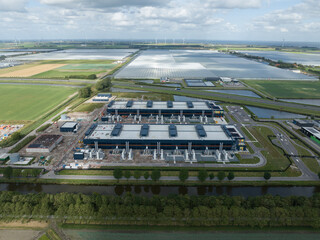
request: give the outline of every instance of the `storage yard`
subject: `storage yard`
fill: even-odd
[[[21,129],[25,125],[12,125],[0,124],[0,141],[1,141],[5,139],[11,135],[15,132]]]
[[[115,78],[157,79],[160,79],[161,77],[195,79],[211,77],[226,77],[244,79],[265,79],[302,80],[315,80],[315,78],[302,74],[282,69],[269,66],[265,64],[226,54],[215,51],[199,50],[146,50],[141,53],[136,60],[132,62],[119,72]]]

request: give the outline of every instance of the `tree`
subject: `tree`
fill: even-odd
[[[99,91],[110,88],[112,84],[111,83],[111,79],[104,79],[102,80],[98,82],[97,82],[95,86],[98,91]]]
[[[214,178],[214,173],[210,173],[209,176],[210,180],[213,180]]]
[[[158,181],[160,179],[161,175],[161,174],[160,170],[156,169],[152,171],[151,175],[151,179],[154,181]]]
[[[137,170],[135,170],[133,175],[136,180],[140,179],[141,175],[141,171]]]
[[[81,88],[79,91],[79,97],[82,98],[86,98],[90,97],[91,93],[91,87],[88,86],[88,87]]]
[[[119,183],[119,179],[121,179],[123,175],[122,170],[117,168],[117,170],[116,168],[113,172],[114,179],[115,177],[118,181]]]
[[[144,174],[145,181],[146,180],[150,177],[150,175],[148,171],[147,170]]]
[[[32,169],[32,175],[33,177],[37,177],[40,173],[41,172],[37,169]]]
[[[199,181],[204,182],[208,176],[207,171],[205,169],[201,169],[203,170],[198,171],[198,177]]]
[[[320,178],[320,171],[318,174],[319,180]]]
[[[131,176],[131,172],[128,170],[127,169],[124,173],[124,177],[128,180],[129,180]]]
[[[227,176],[228,180],[230,180],[230,181],[234,179],[234,177],[235,177],[233,172],[229,172]]]
[[[3,176],[8,179],[10,179],[11,178],[13,174],[13,170],[12,167],[9,166],[5,168],[3,172]]]
[[[265,180],[269,180],[271,177],[271,173],[269,172],[265,172],[264,174],[264,178]]]
[[[221,171],[220,171],[217,176],[220,181],[224,180],[226,176],[225,172]]]
[[[14,141],[17,141],[21,139],[23,136],[20,132],[15,132],[11,135],[11,139]]]
[[[180,181],[185,182],[189,177],[189,173],[187,169],[182,169],[181,171],[180,169],[179,176]]]

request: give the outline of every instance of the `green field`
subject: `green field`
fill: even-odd
[[[78,89],[74,88],[64,87],[46,86],[26,85],[1,85],[0,90],[0,120],[34,120],[54,107],[55,107]]]
[[[246,80],[245,83],[252,87],[269,95],[273,97],[280,98],[292,98],[296,99],[303,98],[320,98],[320,81],[276,81],[256,80]]]

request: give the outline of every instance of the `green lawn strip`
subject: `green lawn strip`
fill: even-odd
[[[235,100],[224,97],[224,94],[218,94],[222,96],[207,96],[201,95],[201,93],[199,90],[199,94],[195,94],[187,93],[179,91],[163,89],[155,89],[144,87],[143,89],[136,87],[132,86],[128,86],[114,85],[113,87],[125,89],[141,90],[153,92],[157,92],[170,94],[184,96],[196,98],[213,100],[220,101],[228,103],[237,103],[235,104],[254,106],[258,107],[271,109],[283,111],[283,107],[274,105],[270,101],[270,104],[261,103],[257,103],[252,101],[240,100]],[[301,109],[297,109],[292,107],[286,107],[285,111],[295,113],[301,114],[308,115],[320,116],[320,115],[319,111],[314,111]]]
[[[85,103],[80,105],[74,109],[73,108],[73,112],[91,112],[96,109],[101,108],[106,104],[104,103]]]
[[[320,81],[277,81],[255,80],[245,80],[244,82],[250,86],[262,92],[277,98],[290,98],[294,99],[305,98],[320,98],[319,94],[320,90]]]
[[[236,154],[236,156],[239,160],[241,164],[255,164],[259,162],[261,160],[257,157],[249,158],[245,158],[245,155],[243,154]]]
[[[57,233],[52,229],[49,229],[46,233],[50,240],[61,240],[61,239]]]
[[[249,133],[247,129],[248,128],[242,127],[241,128],[241,129],[243,132],[255,146],[260,148],[262,147],[260,143],[258,142],[256,142],[256,140],[252,135],[252,133]]]
[[[47,234],[43,234],[38,240],[51,240],[48,236]]]
[[[36,132],[43,132],[44,131],[52,125],[53,124],[50,123],[46,124],[37,129]]]

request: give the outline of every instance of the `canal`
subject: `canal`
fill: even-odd
[[[120,196],[128,192],[144,196],[161,195],[166,196],[172,194],[187,194],[191,196],[196,195],[216,196],[220,195],[239,196],[247,197],[264,195],[266,194],[284,196],[284,197],[293,195],[309,197],[316,193],[320,193],[320,187],[308,186],[160,186],[156,185],[152,186],[126,186],[122,185],[114,186],[78,185],[69,185],[65,184],[61,185],[49,184],[37,184],[15,183],[7,183],[9,184],[2,183],[0,186],[0,191],[14,191],[25,194],[30,193],[38,193],[43,192],[52,194],[65,192],[74,193],[80,193],[87,194],[98,193],[104,195],[111,195]]]

